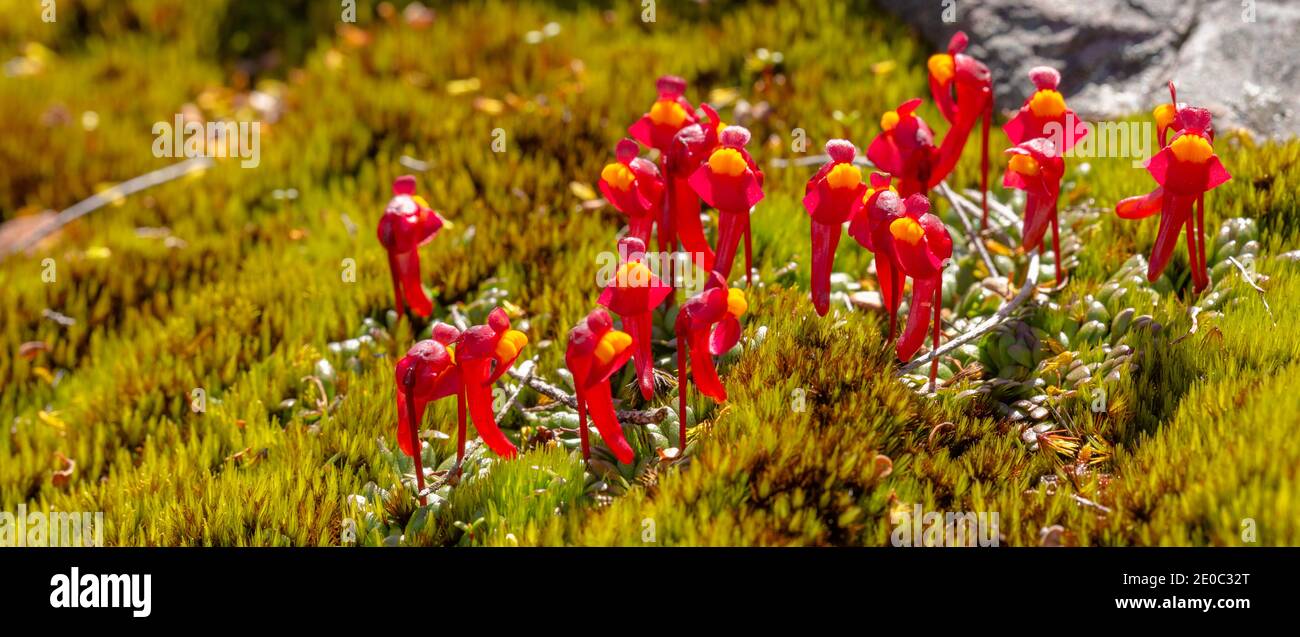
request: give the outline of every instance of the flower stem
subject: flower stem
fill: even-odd
[[[676,211],[673,205],[675,198],[675,182],[669,175],[669,170],[667,152],[660,156],[660,174],[664,176],[664,190],[662,194],[660,223],[657,232],[657,238],[663,251],[669,255],[668,272],[668,281],[672,291],[665,300],[666,307],[672,307],[676,302],[677,289],[675,259],[679,243],[677,238],[676,223]]]
[[[896,298],[903,293],[903,286],[904,284],[902,270],[897,266],[892,266],[890,272],[890,276],[892,280],[894,292]],[[893,343],[897,335],[897,307],[890,308],[889,341]]]
[[[988,221],[989,163],[988,153],[990,130],[992,114],[992,99],[990,98],[989,105],[985,112],[982,122],[981,163],[981,194],[982,214],[980,230],[984,230],[987,226]]]
[[[744,233],[744,245],[746,276],[746,287],[752,287],[753,282],[752,253],[752,234],[748,218],[747,218]]]
[[[465,390],[463,384],[457,394],[458,404],[458,434],[456,470],[458,471],[462,464],[465,454],[467,431],[466,411],[467,407]]]
[[[586,401],[579,382],[575,382],[575,388],[577,404],[577,410],[579,418],[579,427],[581,447],[583,458],[586,462],[590,460],[590,452],[587,409]]]
[[[1208,276],[1205,249],[1205,244],[1206,238],[1204,232],[1204,193],[1198,197],[1195,219],[1195,232],[1198,246],[1199,264],[1199,271],[1201,274],[1201,285],[1196,288],[1198,292],[1208,284]]]
[[[677,374],[678,378],[679,426],[679,451],[685,451],[687,431],[686,407],[688,386],[687,369],[687,339],[685,334],[679,330],[677,335],[678,351],[678,365]]]
[[[1060,249],[1058,226],[1058,219],[1054,215],[1051,221],[1052,227],[1052,239],[1056,280],[1055,284],[1060,285],[1063,280],[1063,273],[1062,266],[1063,256]]]
[[[942,282],[935,289],[932,337],[932,350],[937,353],[939,347],[941,335],[941,314],[942,292]],[[932,391],[937,390],[936,380],[939,361],[939,357],[935,355],[931,363],[930,378],[930,386]]]

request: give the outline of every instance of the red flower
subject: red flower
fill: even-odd
[[[414,459],[420,504],[425,504],[423,470],[418,430],[428,403],[447,396],[460,395],[462,386],[460,374],[445,343],[435,339],[421,341],[412,346],[404,357],[397,363],[395,372],[397,393],[398,427],[397,439],[401,450]],[[465,422],[463,405],[460,411],[461,423]]]
[[[939,149],[937,162],[930,181],[931,188],[948,175],[956,164],[977,120],[983,116],[981,147],[981,183],[983,215],[987,219],[988,165],[988,145],[992,114],[993,96],[991,74],[986,66],[963,52],[969,43],[965,33],[959,31],[951,38],[947,53],[933,55],[928,59],[929,83],[931,93],[942,115],[951,126]]]
[[[853,164],[857,150],[848,140],[836,139],[828,142],[824,148],[831,159],[807,182],[803,204],[811,218],[812,259],[811,294],[817,314],[824,316],[829,309],[830,275],[836,250],[841,237],[841,227],[850,217],[855,208],[861,204],[862,195],[868,189],[862,182],[861,170]]]
[[[462,332],[449,325],[439,324],[434,327],[434,340],[447,343],[448,354],[460,371],[462,411],[466,405],[477,431],[489,448],[503,458],[511,459],[518,451],[497,426],[493,409],[492,386],[514,363],[529,339],[521,332],[511,329],[509,319],[503,309],[495,308],[489,315],[486,324],[471,327]],[[463,416],[459,422],[458,442],[458,464],[463,457],[466,437],[466,424]]]
[[[665,176],[669,176],[669,154],[675,143],[676,136],[682,131],[697,125],[697,118],[690,102],[685,99],[686,81],[677,76],[662,76],[656,82],[659,98],[652,106],[650,111],[629,128],[630,134],[642,144],[660,150],[660,167]],[[675,199],[686,196],[681,190],[690,191],[670,179],[667,183],[668,191],[657,213],[658,223],[658,243],[662,252],[671,253],[676,251],[678,242],[677,217]],[[716,124],[716,114],[706,108]],[[697,215],[693,226],[700,226]],[[648,235],[642,239],[649,241]]]
[[[684,450],[686,445],[686,399],[688,386],[686,376],[688,355],[690,360],[690,374],[701,393],[721,403],[727,399],[726,390],[715,368],[713,357],[727,352],[739,341],[741,329],[738,319],[747,311],[748,305],[743,291],[737,288],[728,289],[725,280],[715,271],[703,291],[687,300],[680,309],[675,322],[675,331],[678,345],[679,449]]]
[[[896,331],[896,319],[904,286],[904,276],[893,246],[893,240],[889,230],[892,221],[904,215],[905,207],[896,189],[890,185],[890,176],[883,173],[873,173],[870,177],[871,186],[860,199],[849,227],[848,234],[874,254],[876,270],[883,304],[889,314],[889,328],[888,339],[893,342]]]
[[[697,122],[693,106],[684,97],[686,86],[685,80],[676,76],[666,75],[659,78],[656,83],[658,98],[648,112],[628,129],[633,138],[645,145],[666,152],[670,145],[674,136],[683,128]]]
[[[599,188],[606,199],[617,209],[628,217],[629,235],[636,237],[648,244],[651,231],[660,209],[664,185],[663,179],[654,163],[637,156],[639,149],[635,141],[624,139],[617,146],[617,162],[606,165],[601,173]]]
[[[654,397],[653,359],[651,346],[652,332],[652,312],[671,292],[671,288],[660,280],[643,262],[645,258],[645,242],[635,237],[625,237],[619,241],[620,266],[613,279],[603,290],[597,302],[621,316],[623,330],[631,336],[634,347],[632,356],[635,364],[641,393],[647,401]]]
[[[699,166],[689,179],[690,185],[705,202],[719,211],[719,233],[714,271],[720,274],[726,281],[729,277],[740,240],[744,236],[746,277],[752,284],[752,250],[749,215],[753,206],[763,198],[763,174],[745,148],[750,139],[749,130],[738,126],[728,126],[719,136],[720,146],[711,152],[706,162]]]
[[[1005,151],[1011,156],[1003,181],[1004,187],[1026,191],[1026,199],[1021,248],[1025,251],[1041,248],[1046,229],[1050,222],[1052,230],[1052,242],[1056,265],[1056,278],[1058,283],[1062,281],[1062,257],[1059,246],[1059,235],[1057,209],[1061,182],[1064,172],[1064,161],[1060,156],[1053,141],[1045,138],[1033,138]]]
[[[492,408],[491,386],[513,365],[528,338],[521,332],[510,329],[509,319],[499,307],[489,313],[488,324],[469,328],[464,333],[445,323],[434,324],[431,339],[417,342],[395,366],[398,412],[398,439],[401,450],[415,460],[418,491],[423,492],[423,471],[418,432],[426,406],[431,401],[453,395],[458,396],[458,432],[457,469],[464,458],[467,435],[466,406],[481,437],[492,450],[502,457],[511,458],[518,452],[497,426]]]
[[[718,146],[718,138],[722,125],[718,114],[707,104],[701,104],[700,109],[704,111],[708,121],[701,121],[685,127],[678,132],[664,157],[666,184],[665,201],[669,211],[667,218],[674,221],[677,234],[686,251],[692,255],[692,261],[706,270],[713,270],[715,255],[705,235],[700,212],[700,198],[690,185],[689,178]]]
[[[937,184],[939,180],[932,179],[938,152],[931,129],[914,111],[923,101],[919,98],[914,98],[902,104],[895,110],[886,112],[881,118],[882,132],[876,136],[868,147],[867,156],[872,163],[899,180],[897,188],[902,196],[927,192],[932,184]]]
[[[416,184],[414,176],[402,176],[393,183],[393,196],[380,220],[377,233],[380,243],[387,249],[395,296],[395,308],[399,314],[404,312],[403,298],[415,313],[427,318],[432,312],[432,304],[421,285],[418,247],[430,242],[445,222],[420,196],[415,195]]]
[[[1138,219],[1160,212],[1162,216],[1156,240],[1149,263],[1148,280],[1156,281],[1167,265],[1182,228],[1187,225],[1187,244],[1195,291],[1200,293],[1209,283],[1205,252],[1204,223],[1204,193],[1230,180],[1231,176],[1212,149],[1214,134],[1211,114],[1206,109],[1179,105],[1174,107],[1174,117],[1160,134],[1163,140],[1168,129],[1176,131],[1172,141],[1147,161],[1146,167],[1159,186],[1148,195],[1126,198],[1117,204],[1116,211],[1119,218]],[[1171,103],[1177,105],[1175,89],[1171,81]],[[1167,105],[1156,111],[1158,121],[1162,108],[1168,112]],[[1192,215],[1193,204],[1197,214]]]
[[[890,243],[903,273],[913,279],[913,295],[907,324],[896,347],[897,356],[902,361],[910,360],[924,340],[932,311],[934,316],[933,347],[938,348],[940,333],[940,317],[942,286],[942,270],[952,254],[952,242],[947,229],[938,217],[929,212],[930,202],[922,195],[912,195],[905,200],[903,214],[889,222],[889,238],[879,237]],[[931,383],[936,378],[938,358],[931,368]],[[882,193],[882,198],[890,196]]]
[[[613,329],[610,315],[603,309],[597,308],[570,331],[566,354],[566,364],[573,376],[578,409],[581,446],[584,459],[590,459],[587,424],[589,413],[604,441],[621,463],[632,463],[633,451],[624,436],[613,406],[609,378],[629,360],[633,352],[631,335]]]
[[[1076,114],[1066,106],[1063,96],[1057,89],[1061,78],[1059,72],[1050,67],[1040,66],[1029,70],[1029,76],[1037,90],[1027,99],[1018,112],[1003,128],[1012,143],[1017,145],[1034,138],[1048,138],[1056,142],[1061,156],[1087,135],[1087,128],[1082,126]]]

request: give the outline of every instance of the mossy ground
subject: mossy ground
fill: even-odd
[[[812,168],[772,168],[753,223],[761,286],[752,291],[745,349],[722,362],[731,398],[722,408],[695,400],[689,465],[650,467],[596,484],[568,447],[539,445],[511,463],[473,454],[465,482],[442,488],[437,508],[417,511],[390,447],[395,426],[391,364],[414,339],[408,323],[388,321],[391,285],[374,229],[394,176],[417,171],[421,193],[455,223],[421,254],[439,311],[505,291],[527,327],[542,375],[557,380],[565,331],[594,305],[596,254],[612,247],[620,215],[581,206],[616,141],[653,98],[653,78],[671,71],[689,79],[691,99],[724,99],[723,119],[736,121],[736,97],[771,110],[750,120],[760,161],[789,156],[795,128],[807,135],[809,153],[833,136],[864,146],[876,132],[879,113],[923,94],[926,45],[866,4],[658,3],[655,23],[642,23],[639,3],[608,9],[539,5],[437,6],[437,18],[425,31],[377,18],[370,2],[359,2],[357,28],[341,25],[329,3],[306,4],[87,0],[59,5],[59,22],[45,25],[36,11],[11,13],[0,25],[4,57],[21,56],[31,73],[0,78],[0,210],[5,218],[67,206],[110,184],[171,163],[153,156],[151,127],[193,102],[209,117],[253,117],[238,99],[253,87],[278,98],[284,113],[263,127],[260,167],[242,170],[234,160],[95,212],[29,254],[8,258],[0,269],[0,424],[0,506],[105,511],[108,543],[118,545],[338,545],[347,520],[360,517],[357,542],[432,544],[642,544],[648,519],[658,544],[888,544],[891,510],[916,503],[931,511],[997,511],[1005,545],[1037,545],[1041,529],[1059,525],[1061,542],[1086,545],[1241,545],[1243,518],[1256,521],[1259,544],[1300,544],[1299,446],[1294,437],[1300,409],[1289,375],[1300,370],[1294,329],[1300,286],[1295,264],[1275,257],[1295,247],[1300,144],[1257,143],[1244,136],[1222,135],[1217,150],[1236,178],[1209,196],[1208,229],[1233,216],[1256,219],[1270,313],[1232,270],[1221,277],[1238,300],[1185,339],[1191,295],[1182,248],[1171,268],[1171,287],[1152,310],[1165,336],[1133,338],[1145,364],[1107,386],[1111,408],[1097,415],[1080,399],[1061,407],[1108,455],[1082,472],[1075,457],[1030,450],[1002,415],[947,390],[926,398],[899,382],[878,314],[853,311],[817,319],[806,297],[808,222],[797,199]],[[1157,222],[1124,222],[1104,213],[1085,232],[1070,286],[1055,296],[1062,307],[1097,291],[1133,255],[1149,252]],[[1151,190],[1150,177],[1123,158],[1071,162],[1065,202],[1108,208],[1119,198]],[[846,238],[835,267],[869,281],[870,254]],[[250,81],[237,62],[266,52],[272,40],[285,60]],[[454,433],[454,405],[436,405],[425,427]],[[952,182],[973,187],[978,163],[973,143]],[[355,356],[341,356],[328,346],[363,333],[375,336]],[[442,465],[454,441],[431,435],[429,455]],[[190,409],[194,388],[206,391],[206,411]],[[342,262],[356,260],[356,282],[342,281]],[[775,69],[757,53],[759,48],[782,53]],[[403,155],[429,163],[425,172],[401,165]],[[43,282],[44,258],[54,259],[57,277]],[[49,347],[24,357],[19,348],[34,340]],[[43,314],[48,308],[76,321],[65,326]],[[650,457],[654,445],[642,432],[637,449]],[[803,410],[791,406],[796,388],[807,399]],[[328,380],[323,400],[311,376]],[[506,426],[530,426],[514,411]],[[491,148],[499,128],[507,150]],[[641,406],[624,385],[625,404]]]

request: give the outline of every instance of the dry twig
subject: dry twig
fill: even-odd
[[[955,200],[955,195],[945,182],[941,182],[938,187],[939,192],[948,199],[954,212],[961,222],[971,244],[980,256],[991,276],[999,276],[999,273],[979,234],[974,228],[972,223],[961,206]]]
[[[1031,255],[1027,275],[1024,283],[1016,296],[1006,302],[991,316],[970,330],[953,338],[943,345],[921,357],[917,358],[906,364],[898,371],[901,376],[953,351],[965,344],[973,341],[1003,322],[1010,318],[1011,314],[1031,296],[1036,288],[1039,266],[1039,256],[1036,252]]]
[[[175,179],[196,171],[205,169],[213,165],[213,159],[206,157],[195,157],[162,168],[131,179],[85,199],[60,212],[46,224],[30,232],[12,245],[0,252],[0,258],[27,250],[49,235],[75,220],[121,198]]]
[[[524,387],[532,377],[536,364],[533,358],[522,363],[518,370],[521,376],[520,383],[507,398],[501,408],[496,414],[496,419],[500,422],[515,404]]]
[[[1264,290],[1257,284],[1255,279],[1242,264],[1234,257],[1229,256],[1227,260],[1235,266],[1239,271],[1242,277],[1248,285],[1258,292],[1265,309],[1274,325],[1278,325],[1267,301]]]
[[[506,373],[513,378],[528,385],[531,389],[571,408],[577,409],[577,399],[563,390],[533,375],[526,376],[517,370],[511,369]],[[660,407],[649,410],[620,410],[616,412],[618,420],[625,423],[642,425],[662,422],[671,412],[671,407]]]
[[[1189,308],[1188,312],[1191,322],[1190,330],[1185,334],[1174,339],[1170,343],[1171,345],[1179,343],[1197,332],[1199,327],[1198,317],[1202,310],[1203,309],[1199,306],[1194,305]]]

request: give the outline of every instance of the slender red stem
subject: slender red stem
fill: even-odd
[[[1052,241],[1054,256],[1056,279],[1055,285],[1060,285],[1063,280],[1063,272],[1062,265],[1063,257],[1060,248],[1058,226],[1058,220],[1056,216],[1051,219],[1052,229]]]
[[[588,426],[588,420],[585,397],[582,388],[575,382],[575,390],[579,423],[581,448],[584,460],[590,460],[590,452]]]
[[[981,196],[982,210],[981,231],[987,227],[988,209],[989,175],[989,162],[988,153],[992,111],[992,99],[990,96],[990,105],[986,110],[982,122],[981,165]]]
[[[942,282],[935,288],[932,340],[932,350],[937,352],[940,343],[941,333],[941,313],[942,291]],[[936,355],[931,363],[930,378],[930,387],[937,389],[936,383],[939,360]]]
[[[677,290],[678,288],[676,272],[676,250],[669,252],[668,275],[668,282],[670,287],[670,291],[665,300],[666,307],[671,307],[676,304]]]
[[[746,218],[746,225],[744,233],[744,247],[745,257],[746,277],[747,287],[752,287],[752,278],[753,274],[752,261],[752,236],[750,223],[750,219]]]
[[[661,217],[663,221],[659,229],[661,249],[666,249],[669,256],[668,273],[668,280],[671,291],[665,301],[667,307],[673,306],[676,302],[677,289],[675,256],[678,250],[679,243],[675,226],[676,210],[674,209],[675,195],[674,179],[669,176],[668,170],[667,153],[660,156],[660,173],[664,178],[664,189],[662,197],[662,212]],[[666,245],[663,237],[666,231],[664,226],[668,227],[668,240]]]
[[[901,295],[903,292],[903,276],[899,268],[896,266],[890,269],[890,275],[893,282],[893,289],[896,290],[895,295]],[[892,308],[888,307],[886,309],[890,312],[889,323],[889,343],[895,341],[897,322],[897,308]]]
[[[1196,215],[1190,215],[1187,221],[1186,234],[1189,260],[1195,293],[1200,293],[1207,284],[1208,277],[1204,254],[1204,239],[1202,235],[1203,223],[1203,196],[1197,199],[1197,208]]]
[[[1201,268],[1203,285],[1208,284],[1208,275],[1206,257],[1206,249],[1205,245],[1206,241],[1204,215],[1204,193],[1198,197],[1196,215],[1196,230],[1200,268]]]
[[[677,374],[678,378],[679,426],[679,451],[684,451],[686,444],[687,428],[686,409],[688,385],[687,368],[687,355],[688,349],[686,333],[679,331],[677,335],[678,351],[678,367]]]
[[[423,493],[425,487],[422,462],[422,449],[418,433],[421,424],[417,417],[413,395],[415,383],[404,381],[406,388],[405,398],[409,428],[410,443],[413,450],[413,455],[417,485],[417,497],[421,506],[426,505],[426,499]]]
[[[458,410],[458,440],[456,469],[459,470],[463,461],[465,454],[467,431],[467,399],[463,382],[461,387],[457,394]]]

